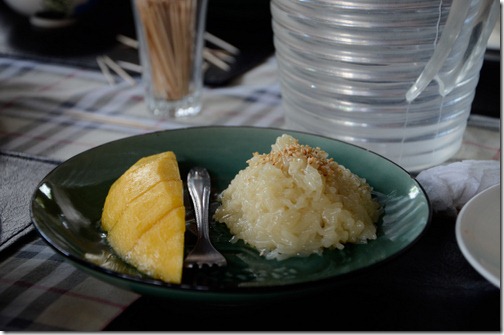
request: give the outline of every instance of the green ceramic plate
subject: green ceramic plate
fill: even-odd
[[[312,292],[340,282],[397,256],[416,241],[422,234],[430,221],[431,211],[427,197],[421,187],[407,172],[390,161],[374,153],[336,140],[304,133],[277,129],[245,127],[197,127],[192,128],[157,132],[110,142],[75,156],[58,166],[43,179],[35,191],[32,201],[32,215],[35,226],[46,242],[76,266],[101,280],[141,293],[187,300],[221,302],[244,301]],[[348,245],[341,251],[334,250],[304,258],[292,258],[282,261],[266,260],[253,249],[242,243],[229,244],[230,235],[224,224],[212,223],[211,236],[215,246],[225,255],[229,263],[227,267],[184,270],[182,284],[176,285],[160,282],[142,274],[119,259],[108,245],[99,222],[105,198],[112,183],[141,157],[169,150],[174,151],[178,160],[183,181],[190,168],[199,165],[207,168],[212,178],[213,196],[227,187],[232,178],[243,168],[253,152],[267,153],[278,136],[286,132],[305,144],[323,149],[338,162],[369,182],[384,207],[384,214],[378,225],[378,238],[366,244]],[[186,254],[195,243],[195,235],[188,229],[186,235]],[[194,222],[192,210],[187,210],[187,223],[190,228]],[[190,201],[186,193],[186,208],[191,208]]]

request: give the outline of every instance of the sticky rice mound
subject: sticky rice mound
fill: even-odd
[[[381,209],[379,203],[371,196],[372,188],[367,182],[330,158],[326,152],[321,149],[299,144],[298,140],[286,133],[276,139],[269,154],[253,153],[253,157],[247,161],[248,166],[239,172],[220,196],[221,203],[214,215],[215,220],[226,224],[233,236],[232,243],[241,240],[254,247],[266,258],[280,260],[295,256],[306,256],[314,253],[321,254],[325,248],[343,249],[345,243],[365,243],[369,240],[376,239],[376,225]]]

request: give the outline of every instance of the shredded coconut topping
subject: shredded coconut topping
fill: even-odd
[[[328,153],[320,148],[299,144],[298,140],[285,134],[277,138],[270,153],[262,154],[255,152],[247,162],[249,166],[238,173],[228,187],[221,195],[222,204],[216,211],[214,218],[226,224],[234,236],[232,242],[240,239],[257,248],[262,255],[269,259],[283,259],[293,256],[304,256],[313,253],[321,253],[325,247],[343,249],[345,243],[363,243],[370,239],[376,239],[376,228],[374,224],[378,219],[381,207],[371,196],[372,187],[365,180],[328,157]]]

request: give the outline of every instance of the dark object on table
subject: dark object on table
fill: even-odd
[[[6,249],[13,243],[30,232],[34,230],[29,213],[30,212],[29,205],[32,194],[38,183],[47,173],[59,164],[60,162],[39,157],[15,153],[0,151],[0,164],[1,168],[0,179],[0,252]]]
[[[214,67],[210,68],[206,73],[205,78],[205,84],[212,86],[222,85],[227,83],[234,78],[244,73],[263,61],[274,53],[273,36],[271,21],[270,4],[269,0],[210,0],[209,4],[207,22],[207,31],[215,35],[240,49],[240,53],[237,58],[236,63],[232,65],[230,71],[226,72],[218,68]]]
[[[100,2],[94,10],[73,25],[62,29],[45,29],[32,26],[27,18],[11,10],[4,2],[0,0],[0,55],[30,59],[35,59],[50,62],[98,69],[96,57],[106,54],[112,59],[138,63],[138,52],[119,43],[115,37],[119,34],[131,37],[136,37],[130,1],[120,0],[107,0]],[[208,6],[207,31],[240,49],[240,53],[228,72],[212,66],[206,71],[205,85],[216,86],[224,85],[262,62],[274,52],[269,1],[263,0],[234,1],[228,0],[210,0]]]
[[[486,53],[484,62],[480,72],[480,78],[476,90],[475,97],[473,101],[471,113],[483,115],[498,118],[500,117],[501,96],[500,98],[501,87],[500,68],[501,64],[500,59],[500,50],[492,50],[488,49]]]

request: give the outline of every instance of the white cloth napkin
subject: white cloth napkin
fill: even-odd
[[[464,161],[452,163],[446,165],[434,167],[420,172],[416,178],[426,192],[431,202],[432,208],[434,212],[445,212],[449,215],[457,215],[458,211],[473,197],[490,186],[500,183],[500,162],[495,160],[464,160]]]

